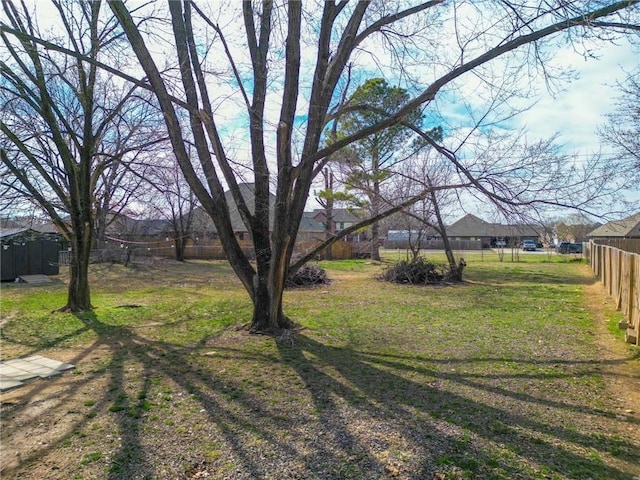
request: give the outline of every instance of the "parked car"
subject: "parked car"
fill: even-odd
[[[506,247],[506,242],[502,240],[498,240],[495,242],[495,246],[498,248],[502,247]]]
[[[561,242],[558,246],[557,251],[561,254],[581,254],[583,249],[582,248],[582,243]]]
[[[534,241],[530,240],[524,240],[522,243],[522,249],[525,251],[536,251],[537,247],[536,243]]]

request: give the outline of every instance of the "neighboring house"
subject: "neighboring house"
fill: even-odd
[[[640,239],[640,212],[620,220],[611,221],[599,227],[587,234],[590,239],[595,240],[622,239]]]
[[[471,214],[470,213],[458,220],[451,225],[446,227],[446,233],[450,241],[458,241],[477,242],[479,246],[485,247],[494,246],[497,241],[503,241],[502,232],[498,232],[494,224],[490,224],[479,218]]]
[[[599,227],[587,234],[588,238],[596,243],[613,246],[631,252],[640,253],[640,212],[620,220],[612,221]]]
[[[333,208],[332,213],[333,231],[337,233],[358,223],[362,220],[361,216],[361,212],[349,209]],[[326,231],[327,223],[328,222],[325,209],[315,209],[311,214],[315,221],[322,225],[324,230]],[[348,241],[360,242],[366,240],[366,231],[353,233],[345,237],[343,240]]]
[[[42,223],[44,219],[41,219],[30,217],[8,218],[0,217],[0,231],[8,231],[12,229],[30,229],[43,234],[53,236],[53,240],[60,239],[60,233],[57,228],[52,222]]]
[[[120,243],[121,245],[138,244],[142,244],[164,242],[173,237],[171,224],[168,220],[160,219],[135,219],[123,214],[118,214],[112,219],[107,227],[105,238],[107,246]],[[99,244],[98,249],[105,247]]]
[[[540,236],[536,227],[532,225],[522,224],[500,224],[487,222],[471,214],[468,214],[445,229],[450,240],[456,240],[460,241],[464,240],[481,242],[484,248],[499,245],[513,247],[520,245],[525,240],[531,240],[537,243],[539,242]]]
[[[361,221],[361,219],[357,212],[350,209],[333,208],[332,211],[332,221],[334,225],[334,230],[338,232],[347,228]],[[315,209],[312,213],[314,219],[321,224],[326,225],[327,221],[326,213],[325,209]]]
[[[165,239],[168,234],[172,232],[171,222],[164,219],[136,219],[123,215],[118,215],[110,224],[107,228],[107,238],[135,241],[155,241]]]
[[[445,228],[447,235],[454,248],[470,249],[484,248],[499,246],[506,246],[513,247],[518,246],[525,240],[531,240],[539,243],[540,235],[536,226],[524,224],[500,224],[487,222],[472,214],[468,214]],[[428,235],[431,241],[426,248],[441,248],[441,237],[435,231]],[[408,232],[396,231],[389,231],[390,235],[398,237],[404,234],[408,238]],[[391,240],[388,234],[387,241]]]
[[[61,240],[62,235],[59,231],[57,227],[52,222],[48,222],[50,223],[45,223],[33,226],[32,228],[46,236],[51,236],[55,240]]]
[[[315,219],[314,212],[303,212],[297,239],[300,242],[314,241],[321,242],[325,240],[325,225]]]
[[[202,207],[198,207],[193,211],[192,230],[194,239],[217,239],[218,237],[216,228],[210,216]],[[315,219],[313,215],[305,212],[302,218],[297,239],[299,241],[319,241],[323,239],[324,231],[324,226]],[[240,242],[250,242],[251,236],[241,217],[231,193],[227,190],[225,197],[229,207],[230,218],[234,233]],[[254,212],[254,184],[239,184],[240,191],[247,204],[250,211]],[[275,196],[270,193],[270,231],[273,226]]]
[[[203,207],[197,207],[192,214],[192,229],[194,238],[205,239],[218,239],[217,230],[210,216]],[[233,230],[238,240],[242,242],[250,240],[250,233],[244,223],[230,191],[225,192],[225,198],[228,205],[231,222]],[[244,183],[239,185],[240,193],[247,203],[250,212],[254,212],[254,185]],[[270,221],[273,222],[273,207],[275,203],[275,196],[270,193]],[[273,226],[271,222],[270,229]]]

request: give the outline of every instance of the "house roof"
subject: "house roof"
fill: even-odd
[[[2,228],[0,231],[0,237],[3,242],[9,242],[17,239],[22,241],[36,239],[53,239],[52,232],[42,232],[34,228],[21,227],[19,228]],[[56,238],[61,236],[56,232]]]
[[[325,232],[325,226],[314,218],[314,212],[303,212],[303,214],[300,225],[300,231],[309,232]]]
[[[193,227],[194,231],[203,232],[218,232],[212,220],[204,208],[199,207],[195,209],[193,216]],[[232,226],[235,233],[248,231],[242,219],[236,204],[230,191],[226,191],[224,196],[229,207],[229,213]],[[246,202],[250,212],[254,212],[254,200],[255,188],[254,184],[243,183],[238,185],[241,194]],[[270,192],[270,228],[272,227],[273,217],[273,210],[275,202],[275,196]]]
[[[522,224],[499,224],[487,222],[472,214],[467,214],[447,228],[447,235],[451,237],[492,236],[493,237],[539,237],[538,229],[534,225]]]
[[[334,222],[352,223],[356,223],[362,220],[352,209],[348,209],[334,208],[332,211],[332,217]],[[316,209],[311,213],[315,219],[319,218],[323,220],[325,219],[325,209]]]
[[[472,214],[468,214],[463,217],[449,226],[446,230],[447,236],[453,236],[464,237],[482,235],[482,236],[489,235],[496,236],[493,232],[495,227]]]
[[[136,219],[120,214],[116,218],[107,228],[107,233],[114,235],[147,235],[147,236],[164,234],[170,230],[170,221],[163,219]]]
[[[32,228],[37,231],[41,233],[50,234],[58,234],[60,233],[56,226],[52,223],[54,222],[50,222],[42,224],[36,225],[35,224]]]
[[[511,224],[505,225],[497,224],[493,224],[495,228],[493,236],[500,237],[540,237],[539,229],[535,225],[523,224]]]
[[[9,238],[20,234],[27,233],[31,233],[29,232],[35,233],[35,230],[34,230],[30,228],[18,227],[20,228],[3,228],[0,232],[0,237],[3,238]]]
[[[620,220],[611,221],[599,227],[587,234],[588,237],[610,237],[633,238],[640,238],[640,212]]]
[[[241,216],[237,206],[230,191],[225,191],[225,197],[229,207],[229,212],[234,232],[244,232],[248,231]],[[253,214],[255,210],[254,200],[255,194],[255,184],[242,183],[238,185],[242,197],[245,201],[250,212]],[[272,229],[273,223],[273,214],[275,202],[275,197],[270,191],[269,196],[269,217],[270,221],[269,228]]]

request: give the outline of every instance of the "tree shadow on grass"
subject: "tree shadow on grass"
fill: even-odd
[[[352,426],[348,420],[342,422],[339,411],[355,406],[379,422],[393,425],[412,446],[408,448],[414,458],[408,461],[409,478],[528,478],[554,473],[565,478],[608,478],[633,479],[638,474],[604,464],[596,454],[624,455],[626,460],[632,464],[640,462],[640,450],[638,445],[623,439],[609,439],[581,432],[572,426],[572,420],[556,423],[539,415],[539,409],[555,409],[569,417],[577,414],[613,418],[615,413],[572,404],[572,399],[549,401],[535,395],[487,385],[461,373],[445,372],[429,361],[412,359],[410,365],[401,358],[392,359],[373,354],[365,354],[343,347],[329,347],[307,337],[300,337],[297,347],[279,343],[283,359],[298,371],[308,389],[313,392],[316,406],[334,431],[334,436],[349,439]],[[372,468],[371,457],[358,460],[359,478],[374,478],[382,473],[380,468]],[[468,394],[471,390],[487,392],[486,402]],[[359,450],[358,442],[351,442],[344,447]],[[544,380],[545,374],[539,374],[539,379]],[[437,475],[461,475],[452,477]]]
[[[170,478],[305,478],[332,479],[355,478],[531,478],[557,475],[563,478],[592,478],[631,479],[639,473],[627,470],[623,463],[640,463],[638,445],[626,440],[579,431],[573,424],[576,415],[615,421],[615,413],[566,398],[547,399],[533,391],[521,391],[510,384],[492,383],[491,363],[512,359],[438,359],[360,352],[348,347],[328,346],[304,334],[276,342],[276,347],[260,351],[259,346],[273,347],[273,340],[244,335],[240,341],[249,342],[249,348],[214,335],[187,347],[143,337],[135,327],[107,325],[95,314],[82,316],[86,326],[97,334],[97,341],[76,358],[81,362],[99,348],[106,352],[104,363],[75,380],[65,398],[69,398],[100,376],[104,379],[101,395],[56,441],[25,456],[19,470],[2,471],[8,477],[42,461],[49,452],[60,452],[61,445],[81,430],[87,430],[96,416],[105,416],[118,440],[112,452],[102,452],[103,478],[158,478],[166,468]],[[174,411],[164,410],[158,384],[171,384],[186,398]],[[469,374],[444,367],[465,362],[487,364],[486,373]],[[554,373],[513,374],[521,384],[558,378]],[[163,422],[170,418],[177,424],[182,419],[198,431],[179,433],[180,424],[169,427]],[[155,413],[162,419],[162,433],[150,434]],[[208,457],[201,445],[210,441],[220,453]],[[623,461],[605,464],[598,456],[621,456]],[[580,365],[586,376],[595,366],[585,362]],[[544,410],[555,410],[558,416],[545,416]],[[535,364],[541,361],[512,360]],[[85,455],[80,461],[94,461]]]
[[[245,385],[231,377],[211,374],[194,363],[193,354],[206,343],[204,339],[191,348],[142,337],[135,328],[105,324],[94,312],[80,316],[86,326],[97,334],[97,341],[76,357],[73,362],[81,362],[97,350],[103,350],[102,357],[107,360],[97,368],[82,374],[82,379],[73,379],[72,385],[52,406],[58,415],[65,414],[65,401],[69,401],[85,387],[101,377],[105,380],[98,400],[91,404],[85,415],[80,415],[54,440],[22,454],[19,465],[3,469],[2,478],[16,478],[40,464],[50,455],[72,441],[79,432],[88,432],[95,417],[108,416],[109,436],[118,439],[114,451],[87,450],[78,460],[80,465],[92,463],[105,465],[105,478],[113,479],[134,478],[156,478],[163,475],[173,478],[211,477],[211,472],[219,468],[230,469],[235,464],[242,478],[264,478],[263,460],[249,444],[257,439],[269,445],[269,449],[290,458],[299,456],[300,452],[289,446],[285,437],[277,437],[269,427],[277,423],[280,430],[289,422],[285,417],[272,418],[262,399],[254,396],[251,385]],[[202,435],[186,442],[178,442],[183,426],[179,424],[181,412],[172,412],[172,427],[167,430],[168,434],[154,439],[158,448],[169,456],[159,457],[148,437],[151,411],[162,413],[157,397],[153,397],[155,379],[176,385],[176,395],[193,402],[187,415],[201,414],[202,419],[190,425],[209,424]],[[10,438],[20,429],[37,427],[39,419],[35,418],[27,424],[12,425],[10,420],[20,415],[33,400],[40,402],[49,385],[42,381],[27,392],[17,404],[12,405],[5,418],[3,437]],[[192,455],[191,448],[210,441],[209,431],[213,433],[217,444],[234,459],[229,463],[227,455],[215,464],[200,452]],[[265,366],[277,361],[277,357],[228,349],[224,356],[232,362],[251,361]],[[71,474],[62,473],[58,478],[71,478]],[[169,473],[159,473],[166,466]]]

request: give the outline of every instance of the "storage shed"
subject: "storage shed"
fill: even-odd
[[[22,275],[55,275],[59,273],[58,256],[60,242],[56,235],[44,234],[30,228],[15,228],[11,229],[3,229],[0,233],[0,281],[14,281]]]

